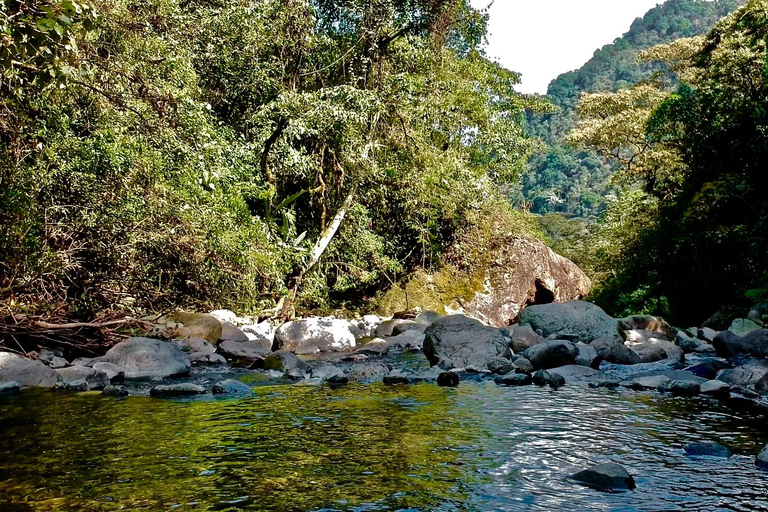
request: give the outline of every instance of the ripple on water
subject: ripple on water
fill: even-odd
[[[168,401],[137,397],[118,401],[96,394],[76,395],[30,392],[0,402],[0,510],[319,510],[498,510],[549,511],[556,510],[641,511],[692,510],[768,510],[768,474],[755,468],[754,455],[768,439],[763,411],[738,409],[704,398],[677,398],[655,394],[567,387],[556,391],[541,387],[507,388],[488,383],[466,383],[456,390],[432,386],[258,387],[253,397],[236,400]],[[567,477],[588,465],[607,461],[622,463],[635,477],[639,489],[633,492],[608,493],[582,487]],[[736,453],[731,459],[687,458],[682,447],[693,441],[718,441]]]

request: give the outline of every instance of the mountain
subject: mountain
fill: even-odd
[[[699,35],[709,31],[716,21],[747,2],[744,0],[670,0],[648,11],[644,17],[636,19],[626,34],[595,52],[592,58],[579,69],[562,74],[549,84],[547,97],[562,110],[558,114],[528,116],[528,129],[531,134],[541,137],[548,145],[547,151],[532,158],[521,184],[522,189],[512,200],[536,213],[542,214],[560,212],[586,217],[598,214],[603,208],[606,196],[612,192],[610,180],[614,167],[595,153],[570,147],[563,142],[563,138],[575,125],[578,119],[575,111],[582,93],[615,91],[668,71],[661,64],[637,61],[636,55],[639,51],[681,38]]]

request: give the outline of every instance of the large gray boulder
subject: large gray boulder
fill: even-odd
[[[76,381],[83,380],[87,382],[89,389],[94,390],[100,390],[110,384],[110,378],[107,373],[98,369],[84,366],[74,366],[55,370],[61,377],[64,384],[68,385]]]
[[[218,346],[218,352],[224,356],[235,359],[253,359],[265,357],[271,353],[271,347],[266,346],[269,342],[265,340],[249,340],[240,342],[228,340],[221,342]]]
[[[127,379],[159,379],[176,376],[186,375],[190,372],[191,363],[187,355],[182,350],[170,343],[154,339],[135,337],[119,343],[110,349],[100,361],[112,363],[122,369]]]
[[[554,340],[535,345],[522,352],[522,356],[530,362],[535,370],[556,368],[556,367],[574,364],[578,351],[570,342]]]
[[[554,303],[542,305],[531,306],[523,310],[520,316],[520,325],[529,325],[546,338],[566,336],[571,339],[588,343],[596,339],[605,337],[620,339],[617,321],[606,314],[602,309],[595,305],[584,301],[575,300],[564,303]]]
[[[732,369],[726,369],[717,373],[717,380],[724,382],[735,388],[740,388],[755,389],[758,382],[768,374],[768,361],[762,360],[760,361],[753,361]]]
[[[462,315],[453,315],[441,319],[432,324],[425,332],[424,353],[432,365],[438,365],[444,369],[473,367],[479,370],[487,370],[489,362],[498,357],[505,357],[509,355],[508,339],[497,329],[484,326],[478,321]]]
[[[632,490],[636,487],[635,481],[625,468],[620,465],[613,463],[604,463],[584,470],[572,476],[573,479],[590,486],[605,489]]]
[[[740,354],[749,355],[756,357],[768,357],[768,329],[759,329],[750,332],[743,336],[739,336],[731,331],[723,331],[716,335],[712,343],[718,356],[725,358],[733,357]]]
[[[22,387],[43,387],[48,388],[52,387],[62,380],[58,373],[40,361],[33,361],[22,356],[7,352],[0,352],[0,382],[16,382]]]
[[[356,346],[356,336],[361,333],[358,327],[345,320],[330,318],[308,318],[285,323],[277,330],[272,348],[273,351],[284,349],[300,354],[308,354],[320,352],[333,352],[354,350]]]
[[[596,350],[600,358],[610,363],[626,365],[633,365],[641,362],[640,357],[626,346],[620,339],[612,337],[603,337],[592,341],[589,345]]]

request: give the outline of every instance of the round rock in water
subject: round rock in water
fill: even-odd
[[[218,395],[249,395],[253,392],[252,388],[239,380],[230,379],[229,379],[215,383],[212,389],[212,393]]]
[[[454,372],[443,372],[438,376],[437,381],[438,386],[445,387],[459,387],[460,378],[458,374]]]
[[[573,479],[589,486],[602,489],[625,490],[632,490],[636,487],[634,479],[623,466],[613,463],[604,463],[579,472],[572,476]]]
[[[190,383],[181,383],[183,384],[160,385],[156,386],[150,390],[150,395],[156,397],[175,397],[190,396],[204,394],[206,390],[202,386]]]
[[[445,370],[456,368],[466,368],[471,366],[480,370],[487,370],[489,362],[499,357],[503,357],[509,354],[508,340],[499,329],[490,328],[485,326],[478,321],[462,315],[453,315],[438,320],[426,330],[424,344],[424,353],[432,365],[438,365]]]
[[[727,458],[731,457],[732,453],[728,448],[718,443],[712,442],[697,442],[688,444],[685,448],[686,455],[694,457],[699,456],[705,456]]]

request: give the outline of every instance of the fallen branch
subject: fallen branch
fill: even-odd
[[[87,322],[83,322],[63,324],[53,324],[41,321],[32,321],[33,325],[47,329],[67,329],[90,328],[100,328],[126,324],[126,323],[139,322],[148,325],[152,325],[151,323],[133,318],[126,318],[126,319],[110,321],[101,323]]]

